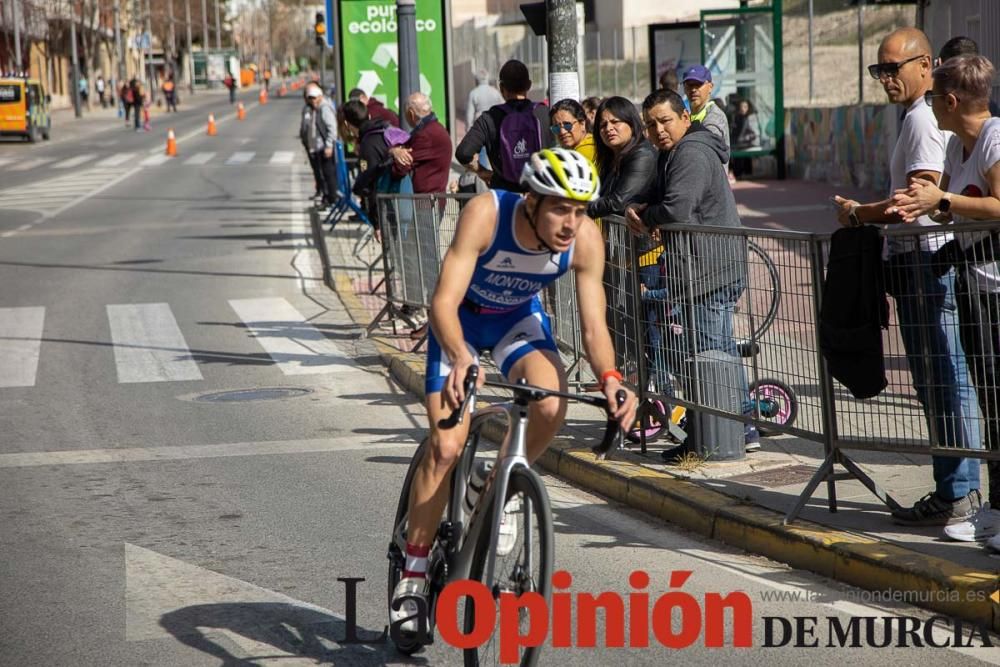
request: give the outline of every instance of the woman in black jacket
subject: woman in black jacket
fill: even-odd
[[[606,215],[623,215],[627,205],[644,195],[655,184],[656,170],[656,153],[645,137],[641,118],[634,104],[625,98],[616,96],[605,99],[598,108],[596,115],[596,163],[601,181],[600,198],[589,205],[587,211],[589,216],[596,219]]]

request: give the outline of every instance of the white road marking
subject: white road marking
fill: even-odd
[[[186,165],[204,165],[215,156],[216,152],[200,152],[193,155],[183,162]]]
[[[201,380],[202,376],[197,364],[192,358],[186,342],[168,305],[164,303],[108,305],[107,310],[119,382],[124,383]]]
[[[315,280],[321,271],[317,271],[313,264],[318,258],[317,254],[307,251],[310,246],[308,240],[312,234],[311,226],[303,209],[302,184],[300,174],[300,167],[299,163],[293,163],[290,170],[291,176],[290,203],[290,223],[293,235],[297,237],[293,244],[299,249],[293,261],[295,267],[301,275],[300,285],[304,288],[307,281]]]
[[[39,359],[45,312],[45,307],[15,307],[13,308],[0,308],[0,387],[31,387],[35,385],[37,369]]]
[[[147,157],[147,158],[140,162],[140,166],[158,166],[166,162],[172,158],[163,152]]]
[[[314,665],[317,660],[301,655],[296,655],[264,641],[269,636],[281,637],[281,633],[272,634],[274,628],[307,628],[315,625],[335,623],[339,626],[344,623],[344,617],[322,607],[129,543],[124,543],[126,605],[125,612],[125,640],[131,642],[198,635],[200,643],[218,643],[228,652],[235,650],[242,655],[235,656],[241,664]],[[317,637],[327,651],[337,648],[334,639]]]
[[[269,160],[269,163],[273,165],[284,165],[291,164],[294,158],[294,152],[290,151],[276,151]]]
[[[334,342],[327,338],[285,299],[277,297],[229,300],[231,306],[258,342],[267,352],[285,375],[315,374],[346,371],[354,368],[354,362],[342,352]]]
[[[56,217],[63,212],[97,195],[129,177],[138,171],[137,167],[121,174],[117,177],[66,202],[64,205],[53,211],[45,213],[43,217],[48,218]]]
[[[119,153],[111,156],[97,163],[97,166],[102,167],[111,167],[118,166],[128,161],[134,157],[135,153],[126,152],[128,153]]]
[[[55,169],[65,169],[75,167],[92,160],[97,156],[94,154],[83,154],[57,163],[51,166]]]
[[[15,162],[15,158],[13,157],[0,157],[0,167],[4,166],[11,163]]]
[[[268,456],[313,453],[327,453],[382,449],[415,448],[418,444],[413,441],[371,441],[368,436],[351,435],[335,438],[310,439],[279,441],[243,442],[203,445],[184,445],[160,447],[145,447],[113,448],[90,450],[67,450],[0,454],[0,469],[42,466],[111,464],[159,461],[169,461],[256,456]]]
[[[25,161],[9,168],[9,171],[26,171],[35,168],[53,161],[53,158],[37,158]]]
[[[241,165],[250,162],[253,158],[256,152],[240,151],[231,155],[225,162],[226,165]]]

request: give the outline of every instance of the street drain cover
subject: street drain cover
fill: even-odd
[[[258,388],[217,392],[198,396],[195,400],[203,402],[242,402],[255,401],[278,400],[303,396],[312,393],[310,389],[281,387],[283,388]]]
[[[736,482],[770,488],[808,482],[817,471],[816,467],[805,465],[792,465],[756,472],[739,475],[727,478],[727,481]]]

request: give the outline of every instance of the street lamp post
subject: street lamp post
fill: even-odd
[[[187,61],[187,68],[188,88],[189,94],[194,94],[193,69],[193,57],[192,36],[190,6],[190,0],[185,0],[185,17],[186,29],[187,51],[188,56]]]
[[[20,20],[19,0],[12,0],[12,16],[14,32],[14,44],[15,66],[19,73],[23,70],[23,66],[21,49]]]
[[[116,86],[120,89],[122,81],[125,77],[124,68],[123,69],[124,62],[121,38],[120,11],[121,11],[120,0],[115,0],[114,7],[115,54],[116,62]]]
[[[221,51],[221,30],[220,13],[219,0],[214,0],[215,8],[216,49]]]
[[[81,104],[79,86],[79,65],[77,43],[75,10],[70,6],[70,30],[71,52],[71,84],[75,117],[78,118],[82,117]]]
[[[402,112],[408,96],[412,93],[420,91],[419,67],[416,34],[416,5],[415,0],[397,0],[397,14],[399,66],[399,108],[401,121],[406,125],[405,116]]]

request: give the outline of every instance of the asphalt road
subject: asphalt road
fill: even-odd
[[[217,100],[218,137],[203,135],[204,107],[178,115],[179,157],[161,160],[164,134],[111,130],[40,146],[0,144],[0,623],[0,664],[14,666],[461,664],[461,654],[440,640],[410,661],[383,645],[345,645],[345,594],[337,578],[360,577],[356,621],[364,636],[375,636],[386,623],[384,586],[388,526],[406,464],[421,434],[421,408],[393,385],[335,296],[323,287],[303,210],[313,185],[295,137],[300,103],[294,97],[251,109],[246,122],[228,118],[229,106]],[[605,648],[602,620],[596,648],[548,648],[541,664],[727,664],[822,665],[936,664],[960,665],[997,660],[997,649],[887,648],[855,648],[828,648],[828,616],[847,627],[854,616],[931,615],[905,606],[871,605],[852,589],[682,533],[548,477],[557,531],[557,565],[573,574],[572,593],[633,592],[628,574],[639,569],[650,573],[650,603],[671,589],[671,572],[693,572],[677,589],[691,595],[704,619],[706,593],[746,592],[753,606],[749,619],[753,648],[734,648],[732,617],[726,616],[726,648],[705,648],[709,620],[684,650],[666,649],[650,636],[650,647]],[[818,648],[766,648],[768,617],[817,617]],[[952,638],[948,625],[938,623],[937,642]],[[673,631],[681,631],[681,611],[674,609]]]

